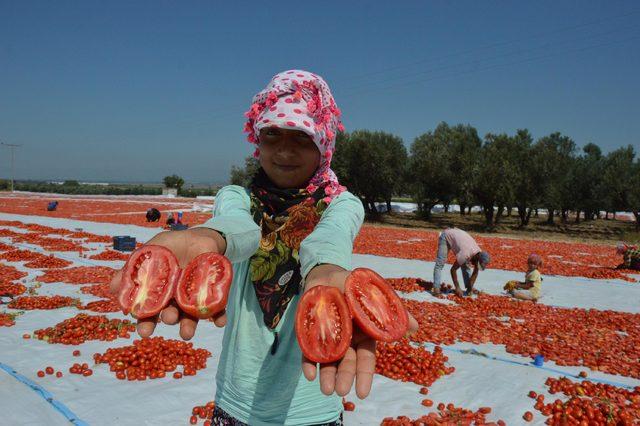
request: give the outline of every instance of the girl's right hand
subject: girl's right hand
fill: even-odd
[[[220,233],[212,229],[200,227],[182,231],[169,231],[161,232],[146,243],[156,245],[164,246],[173,252],[177,259],[181,268],[186,267],[191,260],[202,253],[211,252],[224,254],[226,250],[226,242]],[[158,316],[138,320],[137,325],[138,334],[144,338],[152,334],[159,319],[164,323],[170,325],[180,324],[180,336],[185,340],[189,340],[193,337],[199,320],[181,311],[173,300],[167,307],[162,310]],[[114,275],[110,284],[111,293],[117,296],[121,284],[123,269]],[[226,312],[222,311],[214,317],[214,323],[219,327],[223,327],[226,323]]]

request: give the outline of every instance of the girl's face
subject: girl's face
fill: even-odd
[[[535,262],[529,261],[528,260],[528,264],[529,270],[533,270],[538,268],[538,266]]]
[[[303,131],[286,129],[275,127],[267,127],[261,129],[259,136],[260,155],[259,160],[261,166],[274,184],[282,189],[304,188],[313,176],[320,163],[320,152],[310,136]]]

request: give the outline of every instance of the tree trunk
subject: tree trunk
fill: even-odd
[[[580,215],[581,211],[579,210],[576,211],[575,223],[580,223]]]
[[[503,206],[498,206],[497,214],[496,214],[495,219],[495,223],[497,226],[500,222],[500,218],[501,219],[504,213],[505,207]]]
[[[510,205],[507,209],[507,217],[511,217],[513,207],[511,206]]]
[[[493,227],[493,222],[494,212],[493,205],[492,205],[488,207],[487,206],[483,206],[484,210],[486,225],[490,227]]]
[[[468,206],[468,209],[467,214],[470,215],[472,211],[472,206],[470,206],[472,205]]]
[[[633,213],[636,219],[636,231],[639,231],[640,229],[640,211],[638,211]]]
[[[561,213],[562,218],[562,222],[565,223],[568,221],[568,210],[564,209],[563,209]]]
[[[609,220],[609,213],[607,210],[605,213],[605,220]]]
[[[387,213],[391,213],[392,212],[391,201],[390,199],[386,200],[387,212]]]
[[[547,208],[548,214],[547,220],[546,223],[550,225],[553,225],[554,223],[554,214],[555,212],[553,208]]]
[[[424,218],[428,221],[432,220],[431,209],[434,206],[431,204],[423,203],[422,206],[422,214]]]
[[[532,210],[533,209],[529,208],[526,217],[524,226],[528,226],[528,223],[529,224],[532,212]]]
[[[460,213],[463,217],[465,214],[466,205],[462,204],[460,204]]]
[[[519,226],[521,227],[525,226],[526,210],[522,205],[518,205],[517,208],[518,212],[518,216],[520,220],[520,222]]]

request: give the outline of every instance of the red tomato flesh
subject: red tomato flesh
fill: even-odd
[[[352,334],[352,322],[348,307],[343,295],[337,288],[320,285],[312,288],[304,293],[298,304],[295,321],[295,329],[299,345],[304,356],[311,361],[319,363],[327,363],[342,359],[350,345]]]
[[[132,254],[125,265],[118,300],[123,312],[137,318],[146,318],[158,314],[169,302],[173,295],[175,286],[180,274],[179,264],[174,254],[167,248],[155,245],[145,245]]]
[[[201,254],[192,260],[182,273],[179,280],[175,296],[176,301],[181,309],[188,314],[202,319],[210,317],[225,309],[233,274],[232,265],[225,256],[211,252]]]
[[[391,286],[377,273],[367,268],[357,268],[351,272],[345,283],[345,297],[357,325],[367,334],[374,339],[386,342],[398,340],[404,336],[408,328],[408,314],[401,301]]]

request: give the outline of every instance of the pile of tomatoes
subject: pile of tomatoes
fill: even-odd
[[[15,325],[15,314],[9,314],[5,312],[0,312],[0,327],[10,327],[14,325]]]
[[[501,420],[494,422],[487,422],[486,415],[492,412],[491,407],[482,407],[475,411],[470,410],[459,407],[455,407],[452,403],[447,404],[439,403],[437,407],[437,411],[413,420],[406,416],[401,416],[394,419],[390,417],[384,418],[380,425],[385,426],[413,426],[417,425],[424,426],[456,425],[465,426],[478,425],[476,426],[487,425],[494,425],[503,426],[507,423]]]
[[[189,421],[190,425],[194,425],[198,423],[199,419],[205,420],[202,426],[210,426],[212,421],[208,420],[212,418],[215,407],[215,401],[208,401],[205,405],[193,407]]]
[[[117,378],[121,380],[141,380],[163,378],[167,373],[174,372],[173,377],[177,379],[187,376],[195,375],[197,371],[206,368],[206,360],[212,355],[208,350],[193,347],[193,343],[159,337],[153,337],[133,341],[133,345],[116,348],[109,348],[104,354],[94,353],[94,360],[96,364],[107,363],[110,367],[110,371],[114,372]],[[179,365],[183,367],[183,372],[176,371]]]
[[[104,313],[113,312],[117,312],[121,309],[118,303],[113,300],[107,299],[90,302],[80,308],[86,310],[96,312]]]
[[[391,285],[394,290],[407,293],[419,291],[423,291],[427,290],[429,284],[432,288],[433,283],[427,282],[419,278],[412,278],[404,277],[402,278],[386,278],[385,280]]]
[[[12,250],[0,254],[0,258],[12,262],[27,262],[24,266],[31,268],[61,268],[69,266],[72,262],[57,258],[51,254],[50,255],[46,255],[29,250]]]
[[[0,243],[0,251],[5,251],[12,250],[13,248],[13,247],[8,245],[1,242]]]
[[[8,282],[21,279],[29,274],[19,271],[14,266],[6,265],[0,262],[0,282]]]
[[[109,283],[116,271],[115,269],[102,266],[83,266],[61,269],[57,269],[47,270],[44,275],[38,277],[37,280],[46,283],[61,282],[71,284],[82,284],[105,283]]]
[[[74,363],[69,369],[70,374],[74,374],[81,375],[85,377],[91,376],[93,374],[93,370],[89,368],[88,364],[86,363]]]
[[[11,262],[27,262],[39,260],[43,255],[39,253],[29,250],[23,250],[17,249],[9,251],[0,254],[0,259],[2,259]]]
[[[54,295],[56,296],[23,296],[13,299],[7,306],[12,309],[33,310],[46,310],[57,309],[69,306],[78,306],[80,302],[78,299],[64,296]]]
[[[613,246],[536,240],[521,240],[473,235],[482,249],[488,251],[491,256],[491,268],[526,272],[527,266],[526,257],[531,253],[536,253],[542,256],[544,263],[542,272],[551,275],[576,276],[601,279],[611,279],[615,278],[631,281],[636,281],[625,275],[622,271],[614,269],[622,260]],[[389,257],[434,261],[436,256],[438,232],[422,230],[411,230],[363,226],[354,243],[354,252]],[[453,254],[449,252],[449,263],[453,262]]]
[[[113,296],[110,291],[110,282],[102,282],[104,283],[89,285],[81,287],[80,291],[85,294],[90,294],[98,297],[107,298],[111,299]]]
[[[125,260],[125,261],[129,258],[129,254],[123,253],[116,251],[107,249],[98,254],[93,255],[89,257],[90,259],[108,261],[120,261]]]
[[[80,251],[84,249],[82,245],[76,242],[67,239],[47,237],[36,233],[24,233],[12,237],[12,241],[16,243],[25,243],[37,245],[48,251],[62,251],[66,252],[73,251]]]
[[[540,354],[559,365],[584,366],[607,373],[640,378],[640,329],[637,325],[640,321],[640,315],[621,312],[552,307],[540,304],[524,303],[505,297],[482,294],[475,298],[449,297],[458,303],[453,305],[405,300],[405,305],[420,324],[420,330],[411,337],[413,341],[452,345],[457,341],[470,342],[476,344],[485,343],[504,344],[508,352],[528,357]]]
[[[25,267],[37,269],[42,269],[65,268],[69,266],[73,263],[72,262],[62,259],[55,257],[51,254],[47,256],[43,255],[37,259],[24,264]]]
[[[46,211],[46,205],[49,200],[38,196],[25,195],[20,197],[2,197],[2,212],[8,213],[77,219],[95,222],[116,223],[149,227],[158,227],[163,225],[166,218],[164,212],[160,222],[147,222],[144,212],[150,208],[157,208],[161,210],[174,210],[178,208],[184,209],[183,222],[192,225],[200,224],[211,218],[211,213],[197,212],[191,211],[197,203],[195,199],[182,198],[178,199],[169,199],[133,197],[129,199],[123,198],[106,200],[102,198],[75,198],[66,196],[60,200],[56,211]]]
[[[16,284],[9,282],[0,282],[0,296],[18,296],[22,294],[26,291],[26,287],[21,283]]]
[[[537,395],[532,390],[528,395],[536,400],[534,408],[547,417],[546,424],[553,425],[580,424],[584,423],[603,425],[630,425],[640,423],[640,385],[632,390],[622,388],[611,385],[586,381],[580,383],[574,382],[565,377],[557,378],[548,378],[545,384],[549,387],[549,394],[562,393],[570,398],[565,401],[557,400],[544,404],[544,395]]]
[[[110,319],[103,315],[96,316],[80,313],[59,323],[52,327],[37,330],[33,333],[37,339],[43,340],[49,343],[58,343],[68,345],[78,345],[90,340],[111,341],[117,338],[129,338],[131,333],[135,331],[135,325],[128,320]]]
[[[376,349],[376,373],[380,374],[395,380],[399,380],[404,382],[410,381],[423,386],[429,386],[438,379],[443,376],[454,372],[455,368],[444,365],[449,360],[443,353],[440,347],[437,345],[432,353],[423,347],[417,347],[411,346],[406,338],[394,343],[386,343],[378,342]]]

